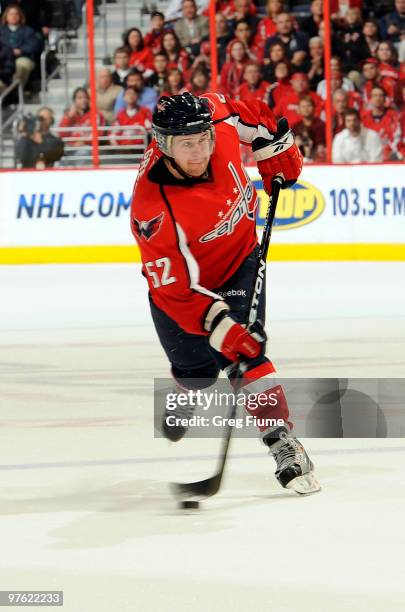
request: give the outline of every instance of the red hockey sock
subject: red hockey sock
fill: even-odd
[[[282,386],[272,384],[272,379],[267,377],[275,374],[275,368],[271,362],[266,362],[244,373],[243,380],[243,389],[246,396],[246,402],[245,407],[248,413],[255,417],[259,428],[261,432],[271,428],[284,426],[290,430],[292,429],[293,425],[289,420],[289,413],[288,404]]]

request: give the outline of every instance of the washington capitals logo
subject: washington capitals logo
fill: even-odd
[[[153,218],[148,221],[140,221],[133,217],[133,223],[136,232],[140,239],[143,237],[148,241],[159,231],[163,221],[164,217],[164,211],[161,214]]]

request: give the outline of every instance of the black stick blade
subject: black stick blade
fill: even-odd
[[[221,482],[222,474],[221,472],[205,480],[189,483],[171,483],[170,488],[175,496],[180,499],[186,499],[195,498],[204,499],[214,495],[218,492]]]

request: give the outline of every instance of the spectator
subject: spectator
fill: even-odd
[[[167,79],[167,89],[161,95],[169,96],[178,95],[183,93],[188,90],[186,89],[183,74],[178,68],[170,68]]]
[[[323,19],[323,0],[312,0],[310,8],[311,12],[311,15],[302,20],[300,29],[307,33],[310,38],[318,37],[319,33],[319,26]]]
[[[21,164],[22,168],[37,168],[39,169],[53,167],[55,163],[63,157],[64,153],[64,145],[62,139],[51,133],[51,128],[54,123],[54,113],[49,107],[41,107],[38,112],[36,118],[32,117],[23,119],[19,127],[19,131],[21,135],[16,144],[16,158]]]
[[[357,71],[358,64],[366,58],[368,53],[366,48],[363,44],[364,41],[362,31],[362,17],[360,9],[356,8],[350,8],[347,13],[346,17],[339,28],[337,34],[337,38],[339,42],[339,55],[341,58],[343,66],[343,71],[346,73],[356,72],[356,74],[349,74],[349,78],[358,84],[359,74]]]
[[[402,110],[399,119],[400,128],[401,134],[400,141],[398,145],[398,156],[401,161],[405,161],[405,81],[401,87],[401,99],[399,105]]]
[[[3,14],[10,5],[18,6],[23,13],[25,18],[25,24],[30,27],[36,32],[41,33],[41,19],[40,17],[42,0],[1,0],[0,4],[1,8],[0,12],[3,11]]]
[[[128,47],[130,54],[129,65],[135,68],[144,74],[145,78],[147,78],[152,74],[153,60],[153,53],[151,49],[145,46],[143,36],[141,32],[138,28],[132,28],[126,32],[123,37],[124,46]]]
[[[159,11],[155,11],[151,13],[151,28],[149,32],[145,34],[144,41],[145,46],[151,49],[154,54],[155,54],[161,51],[161,43],[163,34],[165,30],[165,21],[164,14]]]
[[[198,67],[192,71],[192,75],[190,81],[186,87],[187,91],[188,91],[196,96],[200,96],[206,93],[209,89],[209,76],[206,70],[202,68]]]
[[[162,51],[165,52],[168,58],[168,68],[179,68],[184,74],[187,70],[190,63],[190,58],[186,50],[182,48],[179,40],[176,34],[171,31],[166,31],[162,37]]]
[[[250,2],[250,0],[233,0],[233,4],[234,10],[231,19],[228,20],[229,29],[233,33],[237,22],[242,19],[247,20],[251,28],[252,33],[255,35],[259,21],[259,19],[256,15],[256,9],[254,3]]]
[[[305,95],[300,98],[297,111],[301,118],[297,123],[292,126],[295,135],[296,141],[304,157],[304,161],[325,161],[325,124],[322,120],[315,116],[315,105],[311,97]]]
[[[218,63],[218,68],[220,71],[222,67],[226,60],[226,52],[227,46],[231,39],[231,34],[229,31],[228,24],[226,19],[222,13],[216,13],[216,39],[217,43]]]
[[[183,17],[177,20],[174,27],[174,30],[180,42],[181,46],[187,49],[194,56],[199,54],[201,41],[209,35],[209,25],[207,17],[201,15],[197,15],[197,8],[195,0],[183,0],[182,5],[182,11]]]
[[[358,111],[354,109],[348,109],[345,114],[345,128],[334,137],[332,149],[332,159],[333,163],[353,163],[376,162],[382,161],[382,143],[378,133],[372,130],[362,127]]]
[[[167,21],[173,21],[178,19],[182,17],[182,0],[170,0],[165,13]],[[208,8],[209,0],[196,0],[198,14],[203,14],[206,10]],[[222,9],[218,9],[219,11]]]
[[[324,49],[322,39],[318,36],[309,39],[309,47],[310,67],[308,73],[308,78],[310,82],[310,87],[315,90],[319,83],[323,80],[324,74],[323,59],[324,53]]]
[[[15,72],[15,57],[10,47],[3,44],[2,40],[0,38],[0,95],[11,83],[12,78]]]
[[[139,97],[138,93],[134,87],[127,87],[124,93],[124,99],[126,107],[119,112],[116,116],[113,126],[126,126],[126,130],[114,130],[111,132],[110,141],[113,146],[130,146],[135,147],[135,151],[139,153],[139,146],[145,142],[143,137],[140,138],[140,130],[133,129],[133,130],[128,129],[129,126],[136,128],[140,127],[145,129],[149,132],[152,126],[152,112],[147,108],[139,105]]]
[[[154,57],[154,71],[151,77],[146,82],[147,86],[154,89],[157,93],[160,96],[167,87],[168,65],[168,60],[166,54],[162,52],[158,52]]]
[[[300,98],[304,95],[308,96],[313,100],[315,107],[315,114],[319,117],[323,109],[323,101],[318,95],[309,89],[309,81],[307,75],[304,73],[294,73],[291,78],[291,84],[295,93],[288,96],[283,97],[275,107],[274,112],[277,117],[286,117],[290,125],[293,125],[298,122],[301,118],[297,111]]]
[[[405,0],[395,0],[395,10],[384,16],[380,21],[382,33],[382,38],[385,40],[389,40],[393,43],[399,43],[405,32]]]
[[[295,67],[296,70],[306,70],[308,67],[307,54],[308,56],[308,36],[302,32],[296,32],[294,29],[294,23],[292,17],[287,13],[281,13],[276,17],[277,34],[268,38],[265,44],[265,56],[268,57],[270,46],[275,43],[282,43],[287,49],[287,56],[290,61]]]
[[[268,103],[271,108],[273,108],[284,98],[294,94],[294,90],[290,81],[290,66],[288,61],[284,60],[277,63],[274,76],[275,82],[271,84]]]
[[[340,88],[340,87],[346,91],[351,92],[355,92],[355,90],[353,82],[342,74],[340,66],[340,62],[339,58],[331,57],[331,84],[332,94],[335,89]],[[316,89],[317,94],[324,100],[326,99],[326,81],[324,78],[318,85]]]
[[[114,107],[116,100],[122,89],[122,87],[113,83],[112,74],[108,68],[100,68],[97,74],[97,87],[96,91],[97,107],[104,117],[107,123],[111,123],[114,116]]]
[[[366,57],[374,57],[380,40],[378,22],[374,19],[370,17],[364,21],[362,32],[363,36],[362,44],[365,49],[364,53]]]
[[[32,28],[25,25],[25,16],[21,9],[16,5],[11,5],[6,8],[3,14],[0,27],[0,41],[11,50],[15,58],[15,78],[20,79],[24,86],[26,84],[35,66],[35,60],[41,50],[41,45],[38,37]]]
[[[80,20],[77,15],[75,6],[73,0],[41,0],[40,4],[41,8],[40,13],[41,32],[48,41],[48,45],[52,50],[56,50],[56,48],[60,31],[76,31],[80,24]]]
[[[131,70],[129,63],[129,50],[125,47],[120,47],[115,50],[114,55],[114,61],[115,69],[112,73],[112,81],[115,85],[119,85],[121,87],[126,87],[126,79]]]
[[[277,34],[276,21],[276,17],[284,11],[282,0],[267,0],[266,5],[266,10],[267,16],[260,20],[257,25],[256,35],[254,40],[254,44],[261,49],[261,54],[263,57],[266,39]]]
[[[363,104],[366,109],[370,108],[371,93],[374,87],[379,86],[384,87],[384,83],[380,75],[378,65],[378,60],[375,58],[369,58],[363,63],[362,73],[363,77],[362,94]]]
[[[234,40],[239,40],[246,46],[249,57],[252,61],[261,61],[263,58],[263,46],[258,46],[253,42],[251,28],[248,21],[245,19],[241,19],[236,22],[234,32]]]
[[[79,86],[74,92],[72,98],[73,102],[70,108],[66,111],[61,120],[59,126],[60,129],[59,134],[65,141],[66,146],[75,148],[70,154],[71,156],[81,158],[76,160],[66,161],[67,165],[79,166],[88,165],[91,161],[92,125],[89,96],[85,88]],[[97,124],[101,127],[105,126],[105,120],[102,114],[98,111],[97,116]],[[70,128],[78,128],[74,131]],[[88,160],[82,159],[88,157]]]
[[[256,99],[258,99],[267,104],[269,101],[269,95],[271,87],[270,83],[269,83],[262,78],[260,66],[257,62],[248,62],[244,68],[243,76],[244,82],[239,86],[236,99],[247,102]]]
[[[146,86],[142,74],[136,69],[132,69],[130,74],[127,77],[127,87],[135,87],[139,96],[138,101],[138,105],[147,107],[153,114],[158,98],[158,93],[151,87]],[[115,114],[126,107],[126,104],[124,98],[124,90],[122,90],[117,97],[114,109]]]
[[[397,159],[397,154],[400,137],[400,132],[399,117],[397,112],[391,108],[387,108],[386,103],[386,92],[381,86],[376,86],[371,90],[370,105],[370,110],[365,111],[362,116],[362,120],[364,127],[371,129],[378,133],[383,144],[383,160],[388,161]]]
[[[280,61],[287,61],[287,52],[285,47],[281,42],[276,42],[270,46],[268,50],[268,54],[264,60],[264,78],[269,82],[273,82],[275,77],[275,68]]]
[[[245,66],[249,60],[246,47],[239,40],[232,40],[228,47],[229,59],[223,66],[221,71],[220,80],[221,88],[222,92],[233,97],[236,95],[239,87],[243,81],[243,74]]]
[[[345,128],[345,116],[346,112],[349,108],[348,96],[348,92],[341,88],[336,90],[333,94],[332,105],[333,127],[333,134],[335,135],[341,131]]]
[[[383,86],[391,100],[394,98],[395,89],[399,80],[399,67],[396,49],[390,41],[383,41],[378,46],[376,56],[379,62],[379,72]]]
[[[362,10],[363,0],[330,0],[330,5],[331,19],[337,23],[344,21],[350,8],[355,8]]]

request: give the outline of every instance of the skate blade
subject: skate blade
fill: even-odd
[[[310,473],[297,477],[288,483],[287,488],[293,490],[300,495],[307,495],[315,493],[321,490],[321,486],[314,476],[313,472],[308,472]]]

